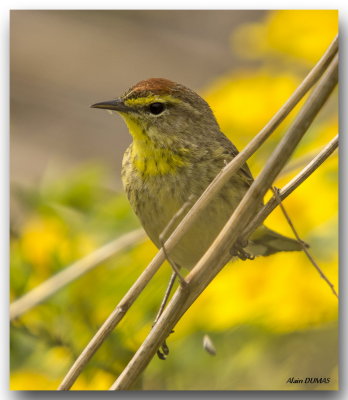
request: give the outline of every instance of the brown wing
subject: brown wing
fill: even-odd
[[[237,156],[239,152],[233,143],[221,132],[220,133],[222,134],[218,136],[218,139],[219,143],[223,146],[226,151],[226,155],[232,156],[232,159]],[[254,180],[250,170],[247,164],[245,162],[240,169],[239,172],[240,178],[246,183],[248,187],[252,184]]]

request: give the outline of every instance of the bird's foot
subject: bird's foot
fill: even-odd
[[[165,340],[157,351],[157,355],[159,359],[163,360],[167,360],[166,359],[169,353],[169,348],[166,343],[166,341]]]
[[[154,321],[152,325],[152,329],[155,326],[158,321],[164,310],[170,295],[170,293],[173,287],[177,275],[174,271],[173,273],[168,284],[165,294],[162,300],[161,305]],[[164,361],[169,353],[169,349],[166,343],[166,341],[165,340],[157,351],[157,357]],[[174,331],[173,330],[169,333],[173,333]]]
[[[236,244],[234,246],[231,250],[230,252],[232,256],[235,256],[244,261],[245,260],[254,260],[255,258],[255,256],[251,254],[244,250],[244,248],[248,245],[248,241],[246,240],[240,241],[242,240],[237,240]]]
[[[157,350],[157,354],[158,358],[162,360],[166,360],[166,359],[169,354],[169,348],[165,340],[161,345],[159,349]],[[175,331],[173,330],[169,333],[173,333]]]

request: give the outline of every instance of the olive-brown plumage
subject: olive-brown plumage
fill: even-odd
[[[184,86],[165,79],[153,78],[139,82],[118,99],[106,102],[98,103],[93,107],[110,109],[118,112],[124,119],[133,138],[133,142],[125,153],[122,168],[122,180],[131,205],[152,241],[160,248],[160,235],[174,215],[190,199],[192,205],[222,168],[238,154],[237,149],[222,132],[208,104],[199,95]],[[208,248],[227,221],[253,181],[249,168],[245,163],[215,197],[195,224],[183,237],[171,254],[171,259],[180,267],[191,269]],[[279,251],[292,251],[301,249],[300,244],[294,240],[283,236],[261,225],[250,238],[246,251],[255,256],[272,254]],[[183,215],[177,219],[168,233],[167,237],[182,219]]]

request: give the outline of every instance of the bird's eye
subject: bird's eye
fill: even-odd
[[[155,102],[155,103],[150,104],[149,109],[152,114],[157,115],[163,112],[165,108],[165,106],[164,104],[159,102]]]

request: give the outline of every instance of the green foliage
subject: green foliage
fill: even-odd
[[[165,363],[155,358],[134,388],[143,389],[298,390],[307,389],[325,390],[337,388],[337,300],[302,253],[283,253],[253,261],[239,262],[226,266],[179,323],[168,341],[171,352]],[[111,189],[109,174],[98,166],[88,165],[57,179],[49,175],[34,188],[13,187],[12,201],[16,204],[11,217],[11,300],[16,299],[67,266],[114,238],[139,226],[124,194]],[[239,148],[243,147],[278,109],[303,77],[303,72],[318,59],[337,31],[337,12],[322,10],[272,11],[262,23],[241,26],[232,38],[242,56],[252,56],[264,64],[257,70],[235,71],[213,82],[207,90],[205,97],[212,106],[223,130]],[[12,323],[11,328],[11,388],[19,390],[55,390],[66,372],[94,334],[155,254],[156,248],[147,241],[103,263]],[[301,235],[310,245],[317,262],[337,288],[338,284],[337,215],[337,158],[332,157],[284,203]],[[169,266],[164,265],[120,324],[93,358],[72,389],[81,390],[106,390],[124,367],[149,331],[170,274]],[[337,132],[337,103],[332,103],[295,153],[299,157],[327,143]],[[290,385],[285,382],[291,377],[331,377],[330,385]],[[276,135],[251,162],[251,169],[258,171],[274,148]],[[284,234],[291,235],[281,213],[273,212],[266,224]],[[213,358],[203,350],[201,342],[205,332],[210,333],[218,354]],[[280,187],[290,179],[289,174],[276,183]]]
[[[60,270],[112,239],[139,226],[138,222],[130,208],[123,193],[119,194],[109,187],[107,173],[96,166],[86,166],[79,170],[55,180],[44,179],[37,188],[22,189],[15,192],[16,199],[22,210],[21,222],[16,224],[16,230],[12,232],[11,249],[11,299],[19,297]],[[132,264],[131,252],[117,259],[113,259],[101,265],[84,277],[68,286],[12,324],[11,335],[11,370],[30,374],[34,371],[41,376],[44,382],[60,378],[114,306],[136,277],[137,269],[121,270],[123,265]],[[124,343],[126,338],[119,334],[114,334],[94,362],[100,368],[112,371],[113,376],[118,372],[130,355],[130,345]],[[115,366],[109,365],[113,360],[102,361],[111,351],[115,351],[122,356]],[[40,388],[40,378],[33,386]],[[28,381],[23,377],[23,383]]]

